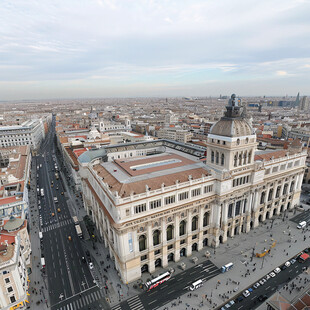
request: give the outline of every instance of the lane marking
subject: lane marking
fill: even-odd
[[[152,301],[153,302],[147,303],[150,305],[158,300],[156,299]]]

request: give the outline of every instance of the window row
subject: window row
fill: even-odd
[[[249,176],[250,178],[249,174],[248,176],[241,177],[233,180],[233,187],[234,187],[246,184],[247,183],[249,183]]]
[[[219,165],[224,166],[225,162],[225,155],[223,153],[219,153],[217,150],[216,152],[212,151],[211,154],[211,163],[214,163]]]
[[[155,230],[152,236],[153,246],[156,246],[161,243],[161,231],[159,230]],[[141,235],[139,238],[139,251],[143,251],[147,249],[147,239],[146,235]],[[175,238],[174,234],[175,228],[172,224],[167,227],[166,232],[166,240],[169,241]],[[186,234],[187,226],[187,222],[184,220],[182,220],[179,225],[178,236],[182,236]],[[198,228],[198,216],[194,216],[192,219],[191,226],[191,231],[196,231]],[[210,213],[206,212],[203,217],[203,227],[205,227],[209,225],[210,217]]]
[[[237,216],[241,214],[245,213],[247,203],[247,199],[244,200],[243,209],[240,209],[243,207],[241,206],[242,200],[237,201],[234,209],[234,205],[233,203],[229,204],[228,209],[227,217],[230,218],[234,217],[232,216]]]
[[[161,199],[159,199],[149,202],[149,208],[151,209],[155,209],[162,206],[162,202]],[[134,210],[135,214],[140,213],[146,211],[146,203],[144,203],[138,205],[134,207]],[[167,205],[172,204],[176,202],[176,197],[177,196],[173,195],[164,198],[164,204]],[[180,201],[184,200],[189,199],[189,191],[187,191],[178,194],[178,200]],[[201,188],[196,188],[191,191],[191,197],[196,197],[202,194],[201,192]],[[207,185],[209,186],[204,186],[203,190],[205,194],[213,191],[213,185]],[[130,215],[130,211],[128,208],[126,211],[126,215],[128,216]]]
[[[295,183],[296,182],[292,181],[290,187],[290,189],[288,183],[284,184],[282,192],[282,194],[281,193],[281,188],[282,186],[280,185],[277,187],[274,198],[279,198],[280,196],[280,195],[284,195],[288,194],[288,189],[289,187],[289,193],[291,193],[294,191],[295,187]],[[266,197],[267,191],[263,191],[261,194],[260,200],[260,204],[262,204],[266,202]],[[268,197],[267,201],[271,201],[273,198],[274,189],[272,188],[270,188],[268,193]]]
[[[251,163],[252,151],[240,151],[242,152],[237,152],[234,156],[234,167],[241,166],[246,164],[250,164]]]

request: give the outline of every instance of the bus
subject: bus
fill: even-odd
[[[221,272],[223,273],[228,271],[233,268],[234,264],[232,263],[233,262],[229,263],[221,267]]]
[[[79,238],[83,238],[83,236],[81,228],[79,224],[78,224],[76,225],[75,226],[75,227],[77,234]]]
[[[74,222],[75,225],[79,224],[79,220],[78,220],[77,216],[73,216],[72,218]]]
[[[42,198],[44,195],[44,189],[42,187],[40,191]]]
[[[166,272],[162,274],[155,278],[150,281],[146,282],[145,284],[147,291],[151,291],[150,290],[167,281],[171,278],[171,274],[170,272]]]

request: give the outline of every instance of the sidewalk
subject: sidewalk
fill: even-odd
[[[45,310],[50,309],[49,304],[48,286],[48,282],[46,278],[42,276],[41,268],[40,263],[41,254],[40,245],[40,240],[38,234],[40,230],[39,225],[39,213],[37,204],[36,183],[36,177],[37,173],[36,168],[36,163],[33,159],[31,170],[31,188],[29,192],[29,205],[30,213],[29,224],[30,230],[29,234],[30,236],[32,253],[31,256],[32,268],[32,272],[29,276],[29,303],[30,309],[35,310]]]

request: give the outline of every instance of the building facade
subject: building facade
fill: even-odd
[[[6,126],[0,127],[0,147],[7,147],[14,146],[29,145],[33,147],[33,149],[37,149],[40,145],[45,136],[45,132],[44,125],[42,120],[28,120],[21,125],[11,126]]]
[[[226,113],[210,130],[207,142],[207,158],[204,162],[196,151],[186,150],[186,145],[171,147],[167,144],[151,148],[139,143],[139,148],[133,152],[129,146],[124,145],[122,150],[113,151],[113,156],[104,156],[96,158],[81,170],[84,206],[93,219],[122,279],[126,283],[140,278],[142,272],[154,272],[158,266],[169,267],[169,261],[179,261],[182,256],[190,256],[193,252],[217,247],[235,235],[249,232],[267,219],[291,210],[298,205],[307,152],[297,148],[266,153],[257,151],[256,137],[244,114],[241,100],[232,95]]]

